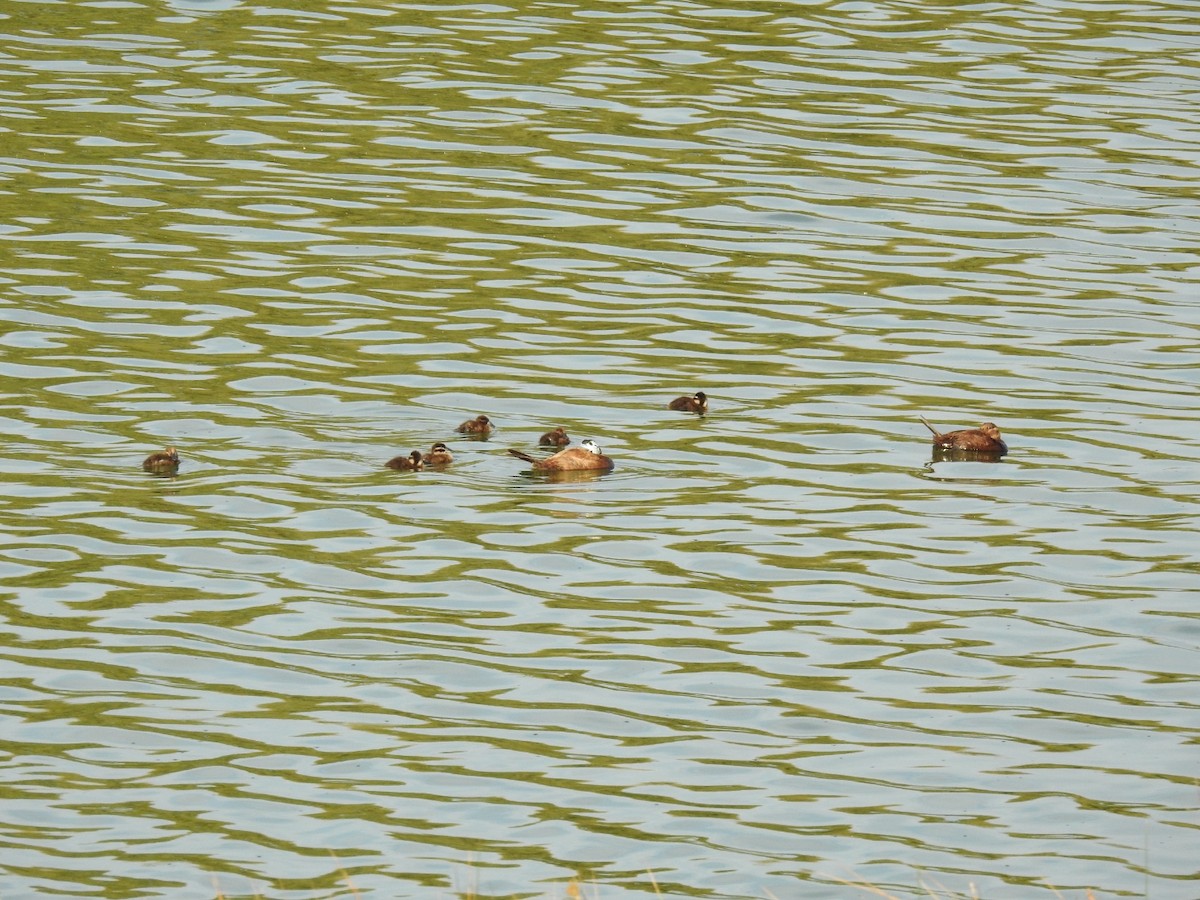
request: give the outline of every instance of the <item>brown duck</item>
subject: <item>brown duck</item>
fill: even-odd
[[[402,455],[394,458],[385,463],[386,467],[398,470],[418,471],[422,469],[424,464],[421,452],[415,450],[406,456]]]
[[[558,426],[551,431],[544,433],[539,440],[539,444],[545,446],[551,446],[564,447],[572,442],[562,426]]]
[[[1000,431],[996,425],[990,422],[983,423],[976,429],[964,429],[940,434],[922,415],[921,420],[932,433],[932,443],[937,449],[971,452],[998,456],[1006,454],[1008,450],[1006,443],[1002,440]]]
[[[180,458],[176,449],[172,446],[160,451],[152,453],[146,457],[142,464],[142,468],[147,472],[158,474],[173,474],[177,471],[180,464]]]
[[[610,471],[614,466],[613,460],[602,453],[600,447],[591,439],[582,441],[580,445],[562,450],[544,459],[537,459],[521,451],[509,449],[510,454],[531,464],[535,472],[592,471]]]
[[[457,427],[456,431],[460,433],[486,436],[492,431],[494,427],[489,419],[486,415],[480,415],[473,419],[464,422]]]
[[[693,396],[682,396],[677,398],[669,403],[668,408],[672,410],[691,412],[703,415],[707,412],[708,406],[708,399],[706,394],[702,391],[698,391]]]
[[[423,459],[425,465],[430,466],[442,466],[449,465],[453,460],[453,455],[445,443],[437,441]]]

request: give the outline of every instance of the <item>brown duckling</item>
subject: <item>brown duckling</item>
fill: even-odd
[[[180,458],[177,451],[172,445],[163,450],[152,453],[146,457],[142,464],[144,471],[156,474],[175,474],[180,464]]]
[[[402,470],[417,471],[422,469],[424,464],[421,452],[415,450],[406,456],[402,455],[394,458],[388,461],[384,466],[397,470]]]
[[[562,426],[558,426],[551,431],[544,433],[539,440],[539,444],[545,446],[551,446],[564,447],[572,442]]]
[[[677,398],[669,403],[668,408],[673,410],[691,412],[702,415],[706,413],[708,408],[708,399],[706,394],[702,391],[698,391],[692,396],[682,396]]]
[[[996,425],[990,422],[982,423],[978,429],[965,429],[940,434],[922,415],[921,420],[933,435],[932,442],[936,448],[941,449],[996,455],[997,456],[1006,454],[1008,450],[1006,443],[1002,440],[1000,431]]]
[[[539,460],[521,451],[509,449],[510,454],[531,464],[535,472],[587,471],[585,470],[604,471],[612,469],[614,465],[613,460],[602,453],[600,447],[592,440],[588,439],[581,442],[578,447],[571,447],[560,451],[547,458]]]
[[[459,425],[456,431],[460,433],[486,436],[492,431],[494,427],[489,419],[486,415],[479,415],[474,419],[468,420]]]
[[[426,454],[423,460],[426,466],[442,466],[449,465],[453,460],[453,455],[445,443],[441,442],[437,442],[432,447],[428,454]]]

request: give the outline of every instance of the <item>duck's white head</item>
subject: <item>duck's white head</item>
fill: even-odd
[[[580,446],[594,454],[600,455],[602,452],[600,447],[593,439],[586,439],[581,442]]]

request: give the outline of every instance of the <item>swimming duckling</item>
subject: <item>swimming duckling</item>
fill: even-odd
[[[544,433],[539,440],[539,444],[545,446],[551,446],[564,447],[572,442],[562,426],[558,426],[551,431]]]
[[[965,429],[940,434],[922,415],[921,420],[933,435],[932,441],[935,447],[944,450],[964,451],[998,456],[1006,454],[1008,450],[1006,443],[1002,440],[1000,431],[996,425],[990,422],[982,423],[978,429]]]
[[[578,447],[571,447],[560,451],[544,459],[537,459],[521,451],[509,449],[510,454],[531,464],[535,472],[552,472],[592,470],[596,471],[613,469],[614,461],[602,453],[600,447],[592,440],[588,439],[581,442]]]
[[[172,445],[163,450],[152,453],[146,457],[142,464],[144,471],[155,474],[167,475],[176,473],[180,464],[180,458],[177,451]]]
[[[459,425],[456,431],[460,433],[486,436],[492,431],[494,426],[486,415],[479,415],[474,419],[466,421]]]
[[[424,464],[421,452],[415,450],[406,456],[398,456],[388,461],[384,466],[397,470],[404,470],[417,471],[422,469]]]
[[[702,391],[698,391],[692,396],[682,396],[677,398],[669,403],[668,408],[673,410],[691,412],[702,415],[706,413],[708,408],[707,395]]]
[[[445,443],[441,442],[436,442],[424,459],[425,466],[442,466],[449,465],[453,460],[453,455]]]

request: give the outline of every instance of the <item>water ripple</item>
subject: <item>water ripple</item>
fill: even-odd
[[[576,6],[331,8],[179,3],[160,11],[35,6],[5,23],[7,140],[0,173],[12,201],[0,238],[12,251],[0,298],[4,497],[0,606],[7,893],[224,895],[507,896],[577,879],[637,897],[835,894],[838,877],[860,877],[897,896],[924,896],[923,875],[954,892],[1173,895],[1194,876],[1194,534],[1197,528],[1193,277],[1196,81],[1190,9],[1173,2],[1106,8],[1074,3],[1032,8]],[[534,477],[511,455],[557,424],[615,457],[615,472],[568,481]],[[946,429],[999,421],[1012,450],[1001,462],[932,461],[920,414]],[[393,473],[383,461],[442,440],[457,456],[446,470]],[[146,476],[141,458],[172,443],[184,458],[177,477]],[[667,400],[700,389],[712,397],[707,417],[668,411]],[[480,412],[498,425],[487,441],[454,431]]]

